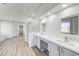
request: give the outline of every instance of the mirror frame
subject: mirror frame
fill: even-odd
[[[78,34],[76,34],[64,33],[61,32],[61,34],[68,35],[79,35],[79,14],[75,14],[77,15],[71,15],[63,17],[61,17],[61,22],[62,24],[62,20],[67,18],[71,18],[77,16],[78,18]],[[60,31],[61,31],[61,30],[60,29]]]

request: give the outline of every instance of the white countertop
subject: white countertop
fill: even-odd
[[[60,46],[61,46],[74,52],[79,53],[79,43],[75,42],[72,42],[68,41],[70,42],[65,42],[64,39],[60,39],[55,37],[50,36],[46,34],[36,33],[32,33],[35,35],[45,39],[49,41],[50,42],[52,42],[59,45]]]

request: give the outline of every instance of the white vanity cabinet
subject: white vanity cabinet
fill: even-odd
[[[42,51],[46,50],[44,51],[48,50],[49,51],[48,49],[49,41],[44,38],[40,38],[40,48]]]
[[[35,44],[40,50],[40,37],[39,36],[35,36]]]
[[[37,35],[30,35],[29,40],[29,46],[36,46],[41,50],[45,50],[45,49],[49,51],[49,56],[79,56],[79,54],[78,54],[74,52],[69,49],[68,49],[64,46],[63,46],[51,41],[49,41],[49,39],[45,37]]]
[[[64,48],[60,47],[60,56],[63,56],[64,54],[63,49]]]
[[[60,50],[60,56],[79,56],[79,54],[76,53],[65,48],[61,47]]]
[[[35,45],[34,41],[35,37],[34,38],[33,34],[29,34],[28,43],[29,43],[29,47],[31,47]]]
[[[37,42],[37,46],[40,50],[40,37],[38,37]]]
[[[37,45],[37,41],[38,37],[34,35],[34,39],[35,47]]]
[[[59,46],[51,42],[49,44],[50,48],[49,46],[49,56],[59,56]]]

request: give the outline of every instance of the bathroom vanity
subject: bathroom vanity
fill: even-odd
[[[61,29],[58,30],[61,30],[60,34],[62,34],[64,38],[58,38],[54,36],[51,36],[46,33],[46,23],[45,22],[41,24],[42,30],[42,32],[39,32],[35,33],[35,32],[30,34],[29,37],[29,47],[36,46],[42,51],[49,51],[49,56],[79,56],[79,42],[75,42],[70,39],[72,38],[69,38],[69,35],[73,36],[71,35],[75,36],[73,35],[78,36],[79,32],[78,34],[79,31],[78,30],[79,27],[78,26],[79,22],[78,24],[78,16],[71,16],[73,17],[69,16],[71,17],[63,18],[61,20],[61,25],[60,23]]]
[[[30,47],[37,46],[41,51],[48,50],[49,52],[49,56],[79,56],[79,43],[73,42],[67,42],[63,40],[58,38],[52,37],[46,34],[36,33],[31,33],[31,37],[30,35],[31,39],[29,42],[30,44],[29,45]],[[42,44],[41,42],[42,40]]]

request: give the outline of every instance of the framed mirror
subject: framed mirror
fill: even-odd
[[[61,33],[64,34],[65,34],[78,35],[78,16],[72,16],[74,17],[70,17],[61,19]]]
[[[46,23],[42,23],[42,32],[46,32]]]

